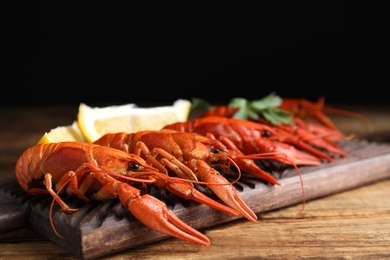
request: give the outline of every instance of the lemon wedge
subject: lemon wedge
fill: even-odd
[[[86,141],[78,126],[77,121],[74,121],[72,125],[66,126],[60,126],[52,129],[48,132],[45,132],[45,133],[41,138],[38,143],[49,143],[67,141],[86,142]]]
[[[177,122],[182,122],[187,120],[190,112],[191,102],[184,99],[179,99],[169,106],[145,107],[139,107],[134,104],[130,104],[102,107],[90,107],[84,103],[80,103],[77,118],[78,126],[82,134],[87,142],[93,142],[105,134],[109,133],[124,132],[131,133],[144,130],[160,130],[165,126]]]

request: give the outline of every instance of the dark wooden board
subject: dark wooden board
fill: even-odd
[[[135,219],[117,200],[102,202],[85,203],[78,198],[70,197],[66,198],[66,202],[72,207],[80,207],[79,211],[69,214],[56,210],[53,217],[57,230],[67,238],[63,239],[54,234],[49,221],[49,209],[51,198],[34,197],[26,194],[18,185],[15,179],[1,181],[0,189],[2,211],[0,215],[1,222],[0,227],[0,232],[7,232],[13,229],[27,227],[48,238],[59,245],[65,248],[78,257],[85,259],[92,259],[161,240],[169,237],[146,227]],[[341,144],[348,150],[349,154],[346,158],[339,158],[330,163],[324,163],[320,166],[300,167],[307,200],[312,200],[379,181],[390,177],[390,146],[384,144],[369,142],[362,140],[353,140]],[[268,211],[302,203],[302,192],[300,179],[294,169],[286,169],[283,173],[279,172],[281,186],[266,185],[261,181],[245,176],[236,186],[241,196],[252,209],[258,214]],[[191,226],[200,230],[241,218],[231,216],[213,209],[207,206],[191,202],[167,204],[178,217]],[[20,211],[15,214],[15,209]]]

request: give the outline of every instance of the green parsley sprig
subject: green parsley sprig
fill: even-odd
[[[233,119],[234,118],[249,120],[258,120],[262,117],[267,120],[274,125],[287,124],[293,124],[292,116],[293,116],[291,112],[278,108],[281,104],[283,100],[272,91],[270,94],[261,99],[250,101],[244,98],[235,98],[230,101],[228,105],[230,107],[234,107],[238,108],[237,112],[233,115]],[[199,109],[203,110],[207,110],[215,107],[205,100],[197,98],[193,98],[192,103],[191,110]]]

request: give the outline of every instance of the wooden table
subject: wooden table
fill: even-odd
[[[253,223],[242,219],[201,230],[212,241],[209,247],[199,247],[177,239],[171,238],[137,248],[123,251],[101,259],[127,259],[131,258],[154,259],[197,259],[204,257],[215,259],[263,258],[268,259],[334,258],[353,259],[357,258],[382,259],[390,259],[390,178],[365,186],[307,202],[303,214],[298,214],[302,205],[297,205],[259,214],[259,222]],[[40,138],[44,132],[58,126],[69,125],[76,119],[78,106],[59,106],[61,107],[13,108],[0,108],[0,143],[1,161],[0,174],[1,178],[13,176],[15,161],[26,148],[34,145]],[[77,259],[74,255],[51,241],[27,229],[21,229],[0,235],[0,259],[47,259],[51,258],[70,259]],[[360,112],[369,117],[375,129],[371,134],[361,121],[338,116],[333,118],[338,126],[344,131],[369,140],[384,143],[390,142],[390,106],[369,106],[345,105],[340,107]]]

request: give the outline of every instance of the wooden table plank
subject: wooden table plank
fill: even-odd
[[[298,215],[302,205],[292,206],[259,214],[259,223],[251,223],[241,219],[202,230],[211,240],[210,247],[198,247],[177,239],[172,238],[133,249],[125,250],[101,259],[119,259],[136,257],[146,259],[198,259],[203,256],[216,259],[221,257],[232,258],[269,258],[274,259],[291,258],[365,258],[386,259],[390,258],[389,240],[390,242],[390,205],[389,201],[390,179],[386,179],[373,184],[317,199],[308,202],[302,215]],[[0,132],[1,145],[0,150],[0,176],[5,177],[12,175],[15,161],[23,150],[37,141],[45,131],[60,125],[67,125],[73,122],[77,107],[64,107],[25,109],[21,108],[0,110],[1,127]],[[0,258],[29,259],[55,258],[78,259],[66,250],[32,231],[23,229],[0,235]],[[389,108],[377,108],[358,107],[358,111],[365,112],[373,118],[374,132],[369,134],[364,125],[359,122],[352,123],[344,118],[338,118],[336,123],[349,132],[356,132],[358,137],[369,137],[373,140],[388,141],[390,131]]]
[[[98,259],[129,259],[133,258],[152,259],[198,259],[202,256],[208,256],[209,259],[265,258],[269,259],[328,258],[389,259],[390,255],[389,243],[390,235],[390,178],[370,185],[347,191],[308,202],[302,215],[298,214],[302,207],[298,205],[259,214],[259,223],[254,223],[243,220],[238,220],[203,230],[204,234],[210,238],[212,244],[207,247],[199,247],[174,238],[128,250]],[[63,248],[29,230],[19,230],[9,233],[0,235],[0,257],[6,259],[45,259],[54,258],[79,259]]]

